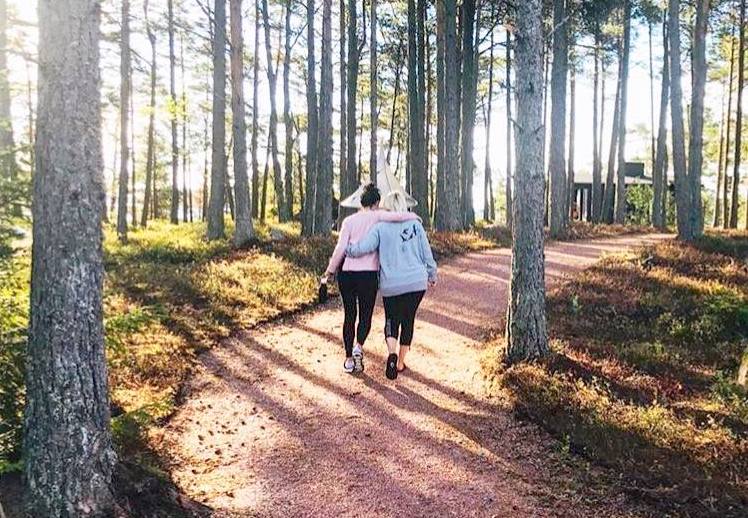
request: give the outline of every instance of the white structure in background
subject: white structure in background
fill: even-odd
[[[386,159],[383,149],[384,146],[379,146],[377,162],[377,186],[380,191],[382,199],[392,192],[399,191],[405,194],[409,208],[415,207],[418,203],[410,194],[406,192],[401,183],[393,173]],[[361,208],[361,197],[365,184],[362,184],[354,193],[340,203],[341,207],[356,209]]]

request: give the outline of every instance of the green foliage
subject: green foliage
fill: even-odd
[[[651,225],[651,210],[653,198],[653,191],[651,186],[643,185],[632,185],[627,188],[626,194],[627,196],[627,209],[626,220],[627,224],[642,225]]]

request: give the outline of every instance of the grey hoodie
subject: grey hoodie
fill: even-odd
[[[380,263],[379,282],[382,296],[391,297],[407,293],[427,290],[427,281],[437,281],[437,266],[425,230],[420,221],[409,221],[400,223],[377,223],[359,243],[352,243],[347,247],[346,254],[351,257],[358,257],[378,250]]]

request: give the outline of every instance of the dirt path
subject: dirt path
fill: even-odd
[[[246,332],[201,357],[201,365],[188,388],[186,402],[159,435],[172,463],[171,468],[176,481],[188,495],[215,509],[218,516],[594,516],[626,516],[636,514],[625,497],[587,489],[563,463],[555,460],[549,438],[535,427],[519,421],[483,395],[479,361],[484,352],[480,344],[486,330],[502,325],[506,302],[510,252],[504,248],[454,258],[440,265],[440,285],[427,295],[419,315],[409,372],[391,383],[384,376],[383,314],[378,306],[366,351],[366,373],[357,377],[342,373],[343,353],[340,340],[342,314],[337,302],[315,312]],[[651,235],[549,245],[546,251],[548,283],[589,265],[603,254],[665,237]]]

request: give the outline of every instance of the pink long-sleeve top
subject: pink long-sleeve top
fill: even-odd
[[[357,258],[345,257],[346,249],[349,243],[359,241],[364,238],[372,227],[380,222],[400,222],[418,219],[418,216],[412,213],[392,212],[381,210],[362,210],[344,219],[341,228],[337,243],[329,262],[327,270],[330,274],[336,272],[343,261],[343,271],[379,271],[379,259],[377,251]]]

